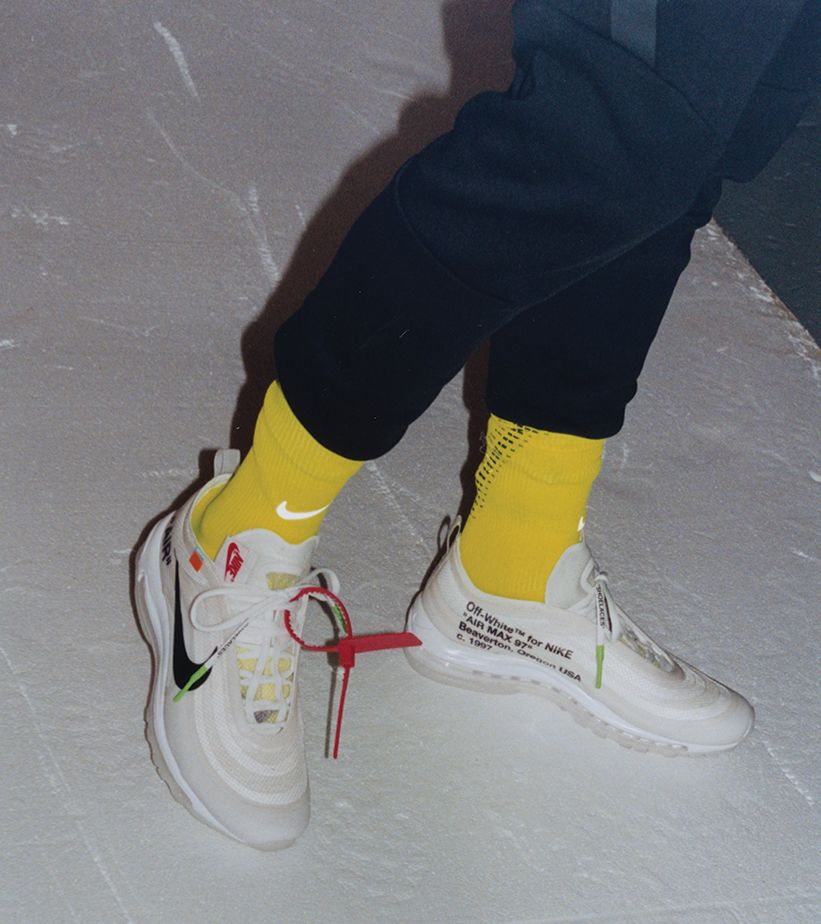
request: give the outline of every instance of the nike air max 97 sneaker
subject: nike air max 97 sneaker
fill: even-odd
[[[667,754],[704,754],[734,747],[752,730],[754,710],[743,697],[665,651],[642,631],[614,602],[606,580],[583,541],[567,549],[548,578],[544,603],[512,599],[487,594],[476,588],[461,564],[458,535],[452,534],[449,548],[411,608],[408,627],[422,642],[422,646],[405,651],[411,665],[424,675],[446,683],[489,692],[532,692],[548,696],[596,733],[631,748]]]
[[[329,569],[308,570],[318,537],[293,545],[266,529],[249,529],[227,538],[213,561],[199,546],[191,526],[191,512],[205,495],[226,482],[239,463],[239,452],[221,449],[215,456],[215,477],[181,508],[157,522],[136,557],[135,594],[139,619],[153,655],[154,671],[146,715],[146,732],[155,766],[173,794],[196,818],[238,841],[266,851],[289,846],[304,830],[309,820],[309,788],[298,699],[297,667],[300,649],[335,654],[342,675],[332,756],[338,755],[342,717],[350,673],[358,654],[421,644],[408,632],[355,635],[346,607],[336,594],[340,582]],[[312,646],[301,636],[310,601],[320,601],[335,623],[337,639],[329,644]]]
[[[227,539],[212,562],[198,546],[190,524],[191,511],[201,496],[229,478],[240,454],[221,450],[215,463],[216,477],[179,510],[156,523],[137,557],[136,598],[141,624],[154,656],[154,677],[146,713],[147,733],[155,764],[174,795],[195,817],[237,840],[260,849],[276,849],[290,845],[306,827],[309,817],[309,790],[297,693],[297,664],[300,647],[285,625],[284,613],[289,609],[293,629],[298,632],[308,600],[291,602],[302,586],[317,583],[317,573],[307,573],[316,538],[294,546],[267,530],[249,530]],[[326,579],[334,587],[336,579],[326,571]]]

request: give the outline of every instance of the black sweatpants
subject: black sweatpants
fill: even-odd
[[[784,140],[817,90],[821,7],[816,0],[714,0],[689,4],[675,0],[518,0],[514,8],[516,75],[508,93],[482,93],[461,109],[453,129],[408,161],[352,228],[327,272],[300,310],[281,328],[275,341],[276,362],[285,397],[300,420],[321,444],[350,459],[372,459],[391,449],[482,341],[491,338],[487,404],[494,414],[521,424],[594,439],[618,432],[649,348],[679,276],[689,260],[692,234],[711,217],[724,178],[747,180],[756,175]]]

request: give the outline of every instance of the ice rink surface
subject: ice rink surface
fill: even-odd
[[[361,658],[353,674],[340,760],[324,757],[331,673],[325,658],[303,658],[302,684],[313,801],[312,826],[293,849],[268,856],[236,844],[194,821],[171,797],[150,763],[142,716],[150,675],[150,654],[137,629],[129,595],[132,552],[147,524],[207,474],[210,448],[247,444],[261,390],[270,376],[270,333],[311,288],[350,222],[406,156],[447,127],[459,103],[481,87],[502,87],[508,74],[508,2],[484,0],[327,0],[50,3],[12,0],[1,11],[4,75],[0,90],[0,478],[3,526],[0,547],[0,922],[334,922],[775,924],[821,921],[819,691],[819,356],[811,341],[714,225],[702,232],[619,438],[611,439],[591,503],[588,538],[626,609],[672,650],[743,691],[758,709],[757,730],[738,750],[715,758],[673,760],[630,752],[595,737],[539,698],[485,696],[439,686],[414,674],[398,651]],[[366,466],[338,501],[324,528],[320,559],[338,572],[358,631],[397,629],[436,549],[439,523],[462,504],[482,424],[480,359],[452,383],[394,452]]]

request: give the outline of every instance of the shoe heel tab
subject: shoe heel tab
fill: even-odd
[[[213,470],[214,477],[233,474],[239,465],[241,457],[239,450],[227,448],[217,450],[214,457]]]

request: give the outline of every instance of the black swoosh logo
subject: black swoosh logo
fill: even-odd
[[[179,574],[179,562],[177,562],[175,577],[175,607],[174,630],[173,665],[174,680],[178,688],[182,690],[193,675],[205,662],[198,663],[191,660],[186,649],[184,637]],[[197,689],[210,677],[210,668],[206,673],[190,686],[189,690]]]

